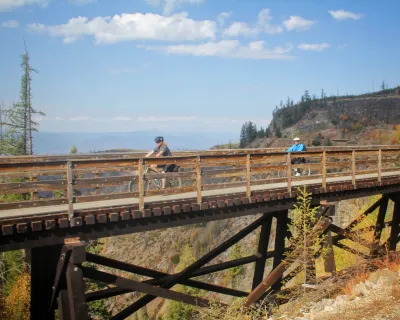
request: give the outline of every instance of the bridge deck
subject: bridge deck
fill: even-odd
[[[46,215],[67,213],[68,209],[67,205],[55,205],[51,206],[35,207],[4,210],[0,210],[0,220],[4,219]],[[92,209],[96,209],[117,207],[134,205],[138,204],[138,198],[124,198],[122,199],[106,200],[74,204],[74,210],[78,211]],[[166,203],[175,201],[192,199],[196,198],[196,192],[187,192],[185,193],[166,195],[150,196],[145,198],[147,202],[162,202]],[[247,187],[243,186],[244,187],[238,187],[203,191],[203,197],[212,196],[228,195],[245,193]],[[275,183],[250,186],[252,191],[283,189],[288,186],[286,182],[279,183]],[[300,180],[292,181],[292,187],[296,187],[306,185],[322,185],[322,179]],[[333,177],[327,178],[327,183],[336,183],[352,181],[352,176]],[[356,175],[356,180],[374,179],[378,176],[376,172],[371,174],[360,174]],[[400,171],[396,171],[392,172],[383,172],[381,177],[387,177],[400,176]]]

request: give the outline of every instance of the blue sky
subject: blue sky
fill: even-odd
[[[107,131],[114,132],[158,129],[164,131],[211,131],[238,132],[242,123],[251,120],[262,126],[268,125],[274,107],[289,96],[296,101],[306,89],[319,95],[322,89],[329,93],[362,93],[378,89],[383,79],[390,87],[399,85],[400,65],[398,61],[400,45],[398,40],[400,0],[323,0],[74,0],[0,0],[0,100],[9,105],[18,99],[21,72],[19,66],[25,40],[30,53],[32,66],[40,72],[33,75],[32,91],[34,107],[45,112],[47,116],[39,119],[41,131]]]

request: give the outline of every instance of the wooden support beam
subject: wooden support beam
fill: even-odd
[[[57,265],[62,247],[61,245],[57,245],[53,246],[45,246],[31,249],[31,298],[30,305],[31,319],[54,320],[54,311],[49,309],[52,297],[52,288],[56,272]]]
[[[324,264],[325,272],[331,273],[333,276],[336,272],[336,268],[335,259],[333,248],[332,237],[332,232],[328,231],[325,238],[323,242],[323,248],[327,250],[327,252],[324,256],[323,258],[324,260]]]
[[[96,280],[125,289],[128,289],[148,294],[154,297],[161,297],[163,298],[177,301],[182,302],[196,306],[205,307],[209,307],[209,301],[205,299],[169,290],[164,288],[151,285],[133,280],[128,279],[97,270],[90,268],[86,267],[82,267],[84,277]]]
[[[55,302],[59,294],[61,288],[65,288],[66,287],[65,282],[65,273],[69,262],[73,247],[69,245],[65,245],[62,249],[61,253],[59,257],[53,284],[52,287],[52,296],[49,308],[50,311],[54,310]]]
[[[68,301],[70,316],[70,320],[87,320],[89,319],[85,297],[85,285],[83,279],[83,273],[82,268],[80,264],[86,261],[85,252],[85,248],[83,243],[79,243],[79,245],[76,245],[72,250],[70,260],[67,267],[66,274],[65,273],[67,287]]]
[[[363,215],[367,216],[373,212],[385,201],[384,197],[382,197],[369,207],[363,214]],[[360,223],[359,219],[358,218],[354,220],[345,228],[345,230],[350,231],[358,224]]]
[[[288,226],[287,220],[288,218],[288,210],[284,210],[286,211],[281,211],[276,214],[276,218],[277,222],[276,223],[275,249],[275,254],[273,262],[273,269],[277,268],[283,260],[285,249],[285,240],[287,232]],[[280,290],[282,285],[282,274],[275,282],[272,287],[273,290],[276,291]]]
[[[368,240],[362,239],[361,239],[358,237],[356,232],[351,232],[337,226],[333,224],[332,224],[329,226],[329,230],[337,234],[341,235],[350,240],[356,242],[361,245],[371,250],[372,249],[373,249],[374,244],[367,241]]]
[[[263,223],[261,228],[258,249],[258,254],[262,257],[257,261],[256,261],[254,274],[253,279],[252,290],[254,290],[261,282],[264,276],[264,271],[266,263],[267,258],[267,254],[270,236],[273,216],[269,216]]]
[[[246,292],[234,289],[219,286],[202,282],[191,280],[185,280],[181,284],[195,288],[217,293],[231,296],[236,297],[244,297],[248,295],[248,292]],[[108,298],[123,294],[129,293],[131,292],[135,292],[135,290],[116,287],[118,288],[110,288],[98,291],[92,292],[86,294],[86,302],[94,301]],[[156,285],[154,283],[156,279],[151,280],[147,280],[143,282],[147,284]]]
[[[246,308],[248,307],[260,299],[265,292],[270,288],[274,289],[274,285],[274,284],[278,283],[279,285],[275,287],[281,288],[280,282],[285,271],[291,267],[291,265],[298,263],[296,260],[293,264],[289,264],[282,260],[276,267],[275,265],[273,269],[269,274],[248,296],[246,301],[244,305]],[[321,217],[317,224],[312,228],[316,231],[318,231],[317,234],[322,234],[328,228],[331,223],[330,219],[325,217]],[[278,224],[280,223],[278,219]],[[279,228],[277,224],[277,229]],[[277,234],[278,237],[278,230]],[[281,219],[284,220],[284,218]]]
[[[62,320],[67,320],[71,319],[70,309],[68,297],[68,291],[65,289],[63,289],[59,291],[59,294],[57,299],[58,303],[58,311],[59,319]]]
[[[373,254],[377,254],[376,250],[378,249],[381,237],[382,231],[384,227],[384,222],[387,210],[388,205],[389,197],[383,195],[383,199],[379,208],[377,219],[375,226],[374,235],[373,245],[374,247],[372,251],[370,252]]]
[[[397,244],[400,231],[400,203],[395,201],[394,205],[393,216],[392,222],[391,231],[389,239],[389,250],[394,251],[396,251]]]
[[[260,226],[267,217],[263,216],[252,223],[232,237],[211,251],[176,275],[171,276],[170,278],[161,285],[162,288],[169,289],[182,280],[186,280],[197,270],[209,262],[217,256],[226,250],[246,236]],[[113,319],[115,320],[119,319],[123,319],[127,317],[141,308],[156,298],[150,295],[146,295],[138,300],[134,303],[126,308],[116,315]]]

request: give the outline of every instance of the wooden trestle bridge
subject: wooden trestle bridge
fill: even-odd
[[[351,250],[339,240],[351,239],[356,221],[343,228],[332,223],[330,202],[380,194],[381,198],[364,213],[368,215],[379,208],[374,235],[375,242],[365,244],[371,255],[376,255],[382,245],[381,234],[384,227],[390,227],[390,238],[386,241],[391,251],[396,249],[400,228],[400,148],[390,146],[348,147],[315,148],[301,154],[306,160],[305,164],[291,165],[291,159],[300,155],[287,153],[280,149],[253,149],[175,153],[173,158],[144,158],[142,154],[125,153],[58,156],[0,157],[0,252],[18,249],[31,249],[31,319],[54,319],[55,310],[59,309],[59,319],[88,320],[86,303],[130,292],[139,292],[144,295],[112,318],[124,319],[159,296],[205,307],[210,303],[206,300],[170,290],[174,285],[180,284],[231,296],[247,297],[247,305],[257,301],[267,291],[280,291],[286,267],[282,263],[285,250],[285,238],[289,236],[288,225],[288,212],[296,201],[297,187],[305,185],[312,194],[312,204],[317,206],[323,203],[318,224],[323,232],[336,234],[329,239],[330,244]],[[262,214],[258,219],[177,274],[169,274],[85,252],[84,241],[101,238],[257,214]],[[251,293],[199,281],[192,278],[250,263],[256,263]],[[260,240],[254,254],[232,261],[209,265],[210,261],[258,228],[261,228]],[[85,261],[151,278],[140,282],[88,267]],[[154,164],[176,164],[180,171],[166,174],[148,174],[145,168]],[[109,285],[108,289],[85,293],[84,278],[94,279]],[[273,251],[267,251],[272,223],[276,219],[276,234]],[[150,182],[167,176],[167,190],[157,190]],[[392,221],[385,221],[389,198],[395,203]],[[273,259],[273,270],[268,275],[264,274],[267,259]],[[293,167],[305,170],[300,177],[293,175]],[[334,261],[326,264],[327,271],[334,272]]]

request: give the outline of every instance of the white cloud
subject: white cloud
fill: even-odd
[[[330,44],[326,43],[314,44],[303,44],[305,43],[301,44],[297,47],[301,50],[308,51],[317,51],[321,52],[330,47]]]
[[[343,10],[335,10],[337,11],[330,10],[329,13],[332,17],[333,18],[337,20],[341,20],[350,19],[357,20],[361,19],[362,15],[363,14],[358,14]]]
[[[164,122],[183,121],[195,121],[199,120],[195,117],[193,116],[184,116],[176,117],[178,116],[170,117],[163,117],[150,116],[146,117],[139,117],[137,120],[137,121],[142,122]]]
[[[143,46],[147,50],[161,51],[170,54],[185,55],[202,56],[212,56],[232,58],[245,59],[293,59],[293,56],[287,54],[292,50],[293,46],[289,44],[284,48],[280,47],[276,47],[273,49],[268,49],[264,47],[264,41],[257,41],[251,42],[246,45],[242,45],[238,40],[222,40],[218,42],[211,42],[195,45],[181,45],[159,46]]]
[[[289,19],[284,21],[283,23],[286,29],[289,31],[297,30],[301,31],[309,29],[316,21],[308,20],[303,18],[299,16],[290,16],[290,18]]]
[[[61,117],[56,117],[55,120],[58,121],[64,121],[65,119]]]
[[[68,0],[69,2],[69,3],[80,6],[88,5],[88,4],[96,2],[98,0]]]
[[[4,12],[13,10],[20,7],[27,5],[36,5],[45,6],[48,4],[49,0],[0,0],[0,12]]]
[[[20,24],[19,25],[19,21],[15,20],[9,20],[4,22],[0,25],[3,27],[6,28],[18,28]]]
[[[93,120],[93,118],[86,116],[78,116],[76,117],[72,117],[68,119],[71,121],[88,121]]]
[[[224,25],[226,19],[230,17],[231,17],[232,13],[233,12],[221,12],[218,16],[217,20],[218,20],[219,25],[222,26]]]
[[[33,116],[32,119],[34,122],[40,122],[44,120],[45,118],[43,116],[37,115],[35,116]]]
[[[183,4],[199,4],[205,1],[206,0],[146,0],[147,3],[153,6],[157,6],[162,5],[163,7],[163,14],[166,15],[170,15],[175,9],[180,7]]]
[[[280,33],[284,30],[281,26],[277,25],[269,24],[272,19],[269,9],[264,9],[260,11],[258,17],[258,21],[256,25],[251,28],[247,23],[243,22],[234,22],[227,28],[223,31],[222,35],[226,37],[249,36],[255,36],[262,32],[268,34],[273,34]]]
[[[117,117],[116,117],[112,120],[119,121],[131,121],[134,119],[128,116],[119,116]]]
[[[233,22],[228,28],[224,30],[222,35],[226,37],[248,36],[254,36],[258,34],[260,32],[258,28],[253,28],[249,27],[247,23],[241,22]]]
[[[268,34],[282,33],[283,29],[281,26],[277,25],[273,25],[269,23],[272,18],[270,14],[270,10],[268,9],[264,9],[262,10],[261,10],[258,16],[258,27],[264,32]]]
[[[29,29],[35,32],[46,33],[53,37],[62,37],[64,43],[71,43],[86,36],[93,36],[96,42],[106,44],[116,43],[121,41],[144,40],[157,40],[176,41],[206,39],[206,38],[215,39],[216,23],[208,20],[196,21],[188,18],[187,12],[165,17],[157,14],[149,13],[144,14],[140,13],[125,13],[120,15],[116,15],[112,17],[96,17],[90,20],[86,17],[78,17],[70,19],[66,24],[50,26],[46,26],[42,24],[33,24],[29,25]]]
[[[337,47],[339,49],[343,49],[347,47],[349,45],[347,44],[342,44]]]

